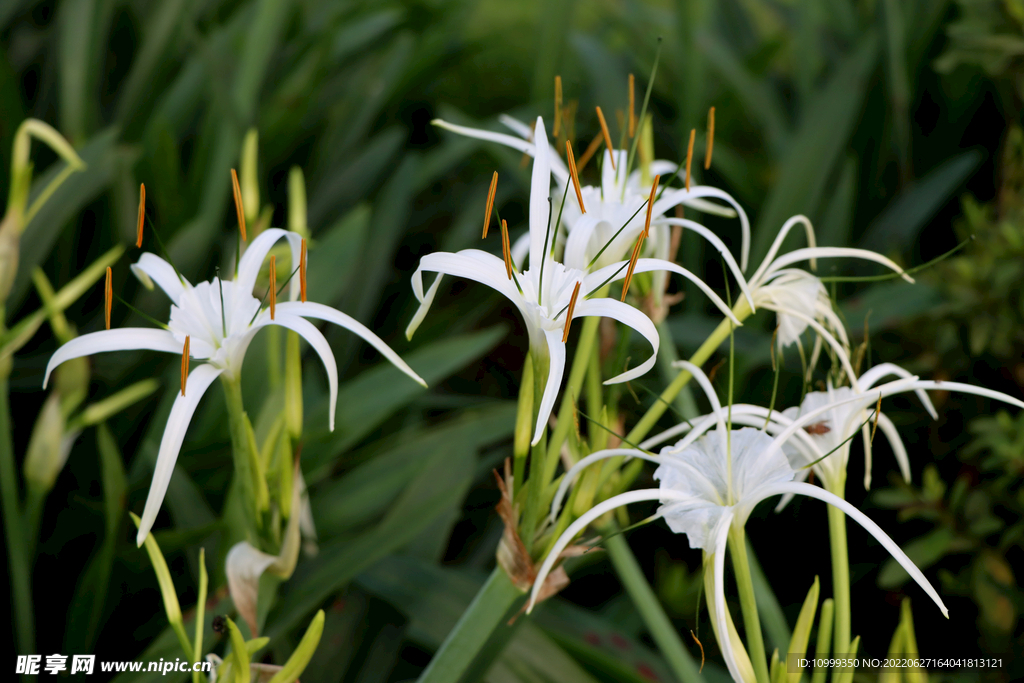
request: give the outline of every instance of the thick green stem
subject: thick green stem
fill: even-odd
[[[250,445],[242,396],[240,378],[230,378],[226,375],[222,375],[231,437],[235,476],[241,481],[244,498],[245,515],[247,522],[246,527],[250,537],[250,542],[255,542],[258,537],[258,529],[257,516],[259,512],[254,484],[254,475],[250,458]]]
[[[19,653],[30,654],[35,651],[34,637],[35,633],[30,567],[26,544],[23,536],[22,517],[19,508],[19,497],[11,431],[7,375],[0,373],[0,491],[6,539],[6,550],[9,564],[16,633],[16,642]]]
[[[538,522],[542,515],[541,508],[543,496],[548,481],[542,478],[542,473],[545,469],[544,464],[547,453],[545,446],[545,440],[543,432],[539,441],[530,447],[530,457],[529,478],[527,482],[526,502],[519,530],[520,536],[528,550],[532,549],[533,541]],[[531,441],[537,425],[537,407],[541,402],[547,379],[550,361],[545,351],[536,353],[531,352],[533,371],[533,403],[530,433]]]
[[[747,553],[744,529],[733,526],[729,533],[729,545],[744,621],[746,641],[758,683],[769,683],[767,660]]]
[[[654,403],[626,437],[627,441],[636,444],[645,438],[675,398],[692,377],[688,371],[682,370],[660,396],[661,400]],[[728,337],[734,324],[726,317],[691,357],[689,360],[693,365],[702,366]],[[751,314],[746,298],[740,298],[733,308],[733,312],[737,319],[741,322]]]
[[[835,607],[835,624],[833,636],[833,652],[835,656],[846,656],[850,651],[851,625],[851,612],[849,566],[845,515],[841,510],[830,505],[827,509],[830,537],[831,555],[833,575],[833,595]],[[827,488],[834,494],[842,498],[845,490],[845,473],[840,473],[838,482]]]
[[[665,613],[658,599],[643,573],[627,542],[614,523],[602,530],[602,535],[606,537],[604,544],[616,572],[647,627],[653,639],[678,680],[685,683],[703,681],[698,667],[680,639],[678,633]]]
[[[460,680],[469,668],[477,654],[484,646],[496,628],[500,626],[515,603],[524,594],[513,585],[501,566],[494,569],[485,583],[442,644],[419,679],[419,683],[453,683]]]

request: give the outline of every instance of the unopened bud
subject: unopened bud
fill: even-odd
[[[245,211],[246,220],[250,223],[255,223],[259,214],[258,161],[258,132],[256,128],[251,128],[247,133],[243,142],[241,161],[241,175],[240,180],[242,200]]]
[[[66,438],[64,415],[61,408],[61,395],[55,390],[45,401],[36,421],[29,443],[23,470],[26,481],[30,486],[34,486],[44,491],[51,490],[67,459],[76,434],[70,438]]]
[[[289,330],[286,336],[285,365],[285,404],[284,408],[287,431],[293,442],[299,442],[303,429],[303,409],[302,374],[299,336],[296,332]]]

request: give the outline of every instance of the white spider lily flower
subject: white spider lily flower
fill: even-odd
[[[572,523],[556,541],[541,567],[533,587],[528,610],[533,607],[538,590],[557,560],[559,553],[592,522],[613,509],[635,502],[656,500],[662,503],[655,517],[663,517],[673,532],[687,534],[690,546],[705,551],[705,563],[713,566],[709,604],[714,616],[713,625],[730,673],[736,681],[753,681],[749,658],[737,639],[731,636],[733,630],[724,595],[724,561],[729,529],[741,529],[758,503],[776,495],[793,493],[816,498],[838,508],[871,533],[917,582],[948,618],[948,611],[934,588],[917,567],[885,532],[868,517],[841,498],[819,487],[795,480],[795,473],[782,451],[783,444],[797,432],[832,406],[827,406],[811,411],[794,421],[774,438],[760,429],[743,428],[729,432],[725,423],[726,411],[720,404],[706,376],[696,366],[686,363],[685,367],[691,372],[708,394],[714,411],[708,418],[718,429],[707,434],[707,426],[697,426],[678,444],[662,449],[660,456],[633,449],[616,449],[592,454],[585,459],[589,464],[601,459],[627,454],[659,463],[655,478],[661,482],[659,488],[626,492],[601,502]]]
[[[640,169],[627,175],[628,152],[616,149],[613,168],[611,152],[604,150],[600,186],[581,186],[585,215],[581,210],[574,193],[569,190],[562,213],[562,223],[556,233],[555,252],[567,266],[587,271],[604,267],[623,259],[645,227],[645,211],[639,211],[650,195],[650,182],[644,185]],[[740,216],[743,239],[741,253],[742,269],[746,269],[750,230],[749,220],[739,203],[726,192],[710,186],[694,185],[689,190],[664,187],[654,204],[650,239],[644,244],[644,253],[659,259],[668,259],[670,239],[668,224],[661,221],[665,212],[679,204],[707,213],[728,217]],[[498,143],[536,157],[536,129],[503,114],[498,119],[520,137],[457,125],[436,118],[432,124],[457,134]],[[569,171],[556,149],[544,143],[558,187],[551,196],[556,215],[570,181]],[[677,171],[679,165],[665,160],[655,160],[650,163],[649,174],[665,177]],[[512,246],[512,257],[519,263],[529,255],[529,239],[525,235]],[[733,207],[727,207],[708,199],[722,200]]]
[[[368,328],[342,312],[322,304],[296,301],[300,283],[296,277],[291,282],[291,301],[277,304],[274,315],[252,294],[261,265],[273,245],[282,238],[288,239],[293,263],[299,263],[301,238],[297,233],[275,228],[266,230],[253,240],[240,260],[236,280],[226,281],[218,279],[193,285],[176,273],[172,265],[152,253],[144,253],[132,267],[133,272],[146,286],[159,285],[172,301],[167,329],[137,328],[110,329],[82,335],[61,346],[49,360],[43,383],[44,389],[54,368],[68,360],[101,352],[146,349],[182,355],[186,338],[190,338],[189,353],[190,359],[206,361],[192,370],[187,379],[187,390],[175,398],[161,441],[152,482],[136,540],[141,545],[155,520],[167,488],[188,426],[200,400],[214,380],[221,376],[233,381],[238,379],[246,351],[257,331],[268,325],[278,325],[293,330],[302,336],[318,354],[326,370],[329,388],[329,428],[334,428],[338,383],[336,362],[329,345],[321,332],[304,318],[312,318],[337,324],[358,334],[403,372],[424,386],[425,382],[389,347]]]
[[[547,378],[538,413],[532,445],[539,442],[553,407],[564,372],[565,360],[564,332],[567,328],[567,317],[599,316],[613,318],[642,334],[653,346],[653,354],[640,365],[606,381],[605,385],[628,381],[644,374],[655,364],[659,345],[659,335],[651,320],[635,308],[609,298],[587,298],[606,284],[626,276],[626,262],[610,265],[591,274],[556,261],[551,252],[549,202],[551,156],[542,119],[538,117],[535,134],[543,143],[536,148],[532,173],[528,232],[530,267],[521,273],[511,266],[515,279],[509,279],[506,261],[484,251],[469,249],[454,253],[435,253],[424,256],[412,277],[412,288],[421,305],[407,328],[406,335],[411,338],[431,306],[444,274],[468,278],[493,288],[510,300],[521,313],[529,335],[531,351],[540,362],[534,367],[547,367]],[[634,272],[672,270],[694,281],[728,317],[739,323],[726,304],[704,282],[678,265],[654,259],[639,259]],[[423,271],[439,273],[428,290],[423,292]],[[577,303],[570,307],[577,284],[579,288]]]

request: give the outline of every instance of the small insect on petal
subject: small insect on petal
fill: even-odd
[[[563,333],[563,343],[567,342],[574,310],[582,281],[577,281],[566,313],[566,318]]]
[[[686,190],[689,191],[691,182],[691,167],[695,137],[695,129],[691,129],[688,147],[686,164],[685,183]]]
[[[270,305],[269,303],[271,319],[273,320],[275,316],[276,304],[276,255],[270,255],[269,272],[269,293]]]
[[[141,248],[143,240],[143,236],[145,212],[146,191],[144,183],[140,183],[140,193],[137,226],[137,236],[136,247]]]
[[[493,210],[495,196],[498,178],[498,172],[494,171],[488,193],[485,210],[485,218],[483,228],[482,239],[487,237],[490,222]]]
[[[555,75],[555,82],[554,105],[554,117],[553,136],[557,138],[560,131],[562,100],[562,83],[560,75]]]
[[[301,241],[300,260],[300,298],[303,303],[305,303],[307,299],[306,288],[307,253],[306,239],[304,237]]]
[[[705,170],[709,169],[711,164],[713,145],[715,121],[715,107],[711,106],[709,111],[708,118],[708,124],[707,141],[706,154],[704,166]]]
[[[606,121],[600,106],[596,106],[596,110],[600,125],[603,138],[606,146],[610,153],[612,169],[615,170],[615,162],[614,149],[611,140]]]
[[[510,245],[506,221],[502,218],[502,242],[503,256],[505,263],[508,279],[512,280],[512,266],[510,250]]]
[[[656,175],[653,180],[652,186],[647,204],[647,208],[645,222],[645,228],[643,234],[644,238],[649,237],[649,230],[652,218],[652,211],[660,180],[660,175]]]
[[[109,265],[106,269],[105,294],[105,326],[108,331],[111,327],[112,293],[112,271]]]
[[[832,429],[828,426],[827,419],[822,421],[806,425],[804,428],[805,432],[812,435],[823,435],[829,433]]]
[[[247,241],[246,230],[245,216],[239,182],[236,170],[232,167],[231,171],[233,195],[236,208],[236,212],[242,241]]]
[[[570,141],[566,140],[566,145],[568,165],[572,181],[581,211],[584,215],[586,211],[583,202],[577,169]]]
[[[635,105],[635,79],[634,74],[630,73],[628,80],[629,106],[628,133],[629,137],[634,138],[636,126]]]
[[[189,349],[190,343],[190,336],[186,336],[183,349],[181,365],[181,395],[185,396],[186,387],[188,374],[189,374],[189,363],[190,353]]]

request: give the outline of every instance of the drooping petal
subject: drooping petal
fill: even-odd
[[[922,588],[941,610],[948,619],[948,610],[932,585],[914,563],[880,527],[862,512],[843,499],[822,488],[805,483],[795,482],[770,484],[758,490],[741,504],[750,511],[761,500],[771,496],[789,492],[819,499],[841,510],[849,517],[858,523],[879,542]]]
[[[589,510],[571,524],[555,543],[542,564],[534,582],[527,608],[527,613],[531,613],[545,580],[562,552],[576,536],[594,520],[612,510],[634,502],[651,501],[688,501],[691,497],[669,490],[665,491],[658,489],[643,489],[623,493],[603,501]]]
[[[894,456],[897,462],[904,480],[909,483],[911,479],[911,475],[908,454],[897,429],[890,419],[883,413],[879,413],[878,418],[878,427],[886,437],[893,451]],[[865,480],[865,489],[870,488],[870,469],[866,467]]]
[[[1024,402],[1005,393],[966,384],[941,380],[916,380],[911,383],[904,385],[900,382],[892,382],[876,387],[873,391],[881,391],[884,397],[912,389],[918,389],[950,391],[972,394],[1000,401],[1014,405],[1020,408],[1024,408]]]
[[[727,431],[721,404],[710,380],[701,368],[690,362],[685,360],[680,360],[673,363],[673,367],[677,367],[688,371],[701,387],[705,393],[712,407],[711,415],[715,415],[718,425],[718,427],[723,437],[723,453],[725,443],[724,438]]]
[[[150,350],[181,354],[182,346],[169,331],[149,328],[120,328],[89,333],[72,339],[57,349],[48,362],[44,377],[43,388],[47,387],[49,375],[59,365],[65,361],[102,352],[145,349]]]
[[[535,429],[531,445],[536,445],[540,440],[554,406],[564,372],[565,362],[565,345],[562,340],[562,332],[555,330],[544,330],[546,350],[549,355],[549,365],[548,374],[538,411]]]
[[[298,266],[300,258],[302,237],[298,233],[277,228],[270,228],[265,230],[248,245],[239,263],[236,283],[242,292],[252,292],[264,260],[278,240],[284,238],[288,240],[291,251],[291,261],[293,269]],[[300,283],[298,277],[293,277],[290,283],[290,298],[294,300],[298,295]]]
[[[299,308],[310,303],[292,302],[278,306],[278,311],[274,320],[270,320],[269,314],[264,313],[261,320],[257,322],[262,325],[277,325],[294,331],[304,338],[316,352],[322,361],[328,379],[329,391],[329,430],[334,431],[338,386],[337,365],[332,351],[327,341],[317,328],[297,314]],[[283,310],[286,305],[292,307],[287,313]]]
[[[146,252],[141,255],[138,261],[130,266],[132,273],[149,289],[153,289],[154,282],[164,291],[174,304],[179,304],[179,300],[185,286],[191,286],[185,278],[180,278],[173,268],[168,262],[152,253]]]
[[[875,262],[885,266],[900,274],[903,279],[910,283],[914,282],[913,278],[904,271],[898,264],[878,253],[862,249],[838,247],[819,247],[798,249],[783,255],[767,266],[761,278],[766,278],[780,269],[797,262],[819,258],[832,258],[839,257],[858,258]]]
[[[201,364],[188,375],[187,389],[185,395],[178,394],[171,409],[159,448],[151,484],[145,505],[137,536],[137,545],[141,547],[157,516],[167,489],[188,427],[199,402],[211,384],[223,371],[209,364]]]
[[[343,327],[355,333],[380,352],[392,364],[415,381],[425,387],[426,383],[405,361],[371,330],[350,316],[334,308],[314,302],[290,302],[278,305],[277,310],[285,314],[292,314],[307,318],[313,318],[326,321]]]
[[[865,371],[859,378],[862,387],[866,390],[871,388],[882,378],[889,375],[894,375],[901,378],[908,378],[914,376],[910,372],[899,366],[892,363],[882,363]],[[920,389],[915,391],[916,394],[921,401],[926,410],[933,420],[938,420],[938,414],[926,392]]]
[[[489,253],[474,249],[468,249],[455,253],[441,252],[430,254],[421,258],[419,266],[412,276],[411,281],[414,294],[421,305],[406,330],[406,338],[411,338],[431,306],[441,280],[441,273],[470,279],[493,288],[508,298],[519,307],[522,303],[522,298],[512,281],[508,280],[503,260]],[[437,272],[438,276],[428,291],[423,293],[423,271]]]
[[[499,114],[498,119],[501,123],[521,137],[527,140],[531,140],[534,133],[530,126],[511,117],[506,114]],[[558,151],[552,147],[549,156],[552,172],[556,177],[560,185],[564,186],[567,181],[569,176],[567,167],[558,155]]]
[[[648,372],[655,365],[660,343],[660,339],[656,327],[646,315],[634,308],[621,302],[606,298],[578,301],[573,318],[592,316],[612,318],[632,328],[645,337],[652,346],[653,350],[652,354],[646,361],[631,369],[605,381],[604,385],[629,381]]]
[[[258,634],[257,613],[257,603],[259,579],[266,570],[278,559],[259,550],[246,541],[236,543],[230,550],[225,561],[225,569],[230,595],[237,611],[246,621],[254,638]]]
[[[714,539],[712,560],[713,564],[713,590],[708,593],[714,596],[713,610],[714,614],[714,629],[728,669],[734,681],[741,683],[754,683],[755,679],[752,664],[740,641],[726,603],[724,591],[724,567],[726,546],[733,515],[730,511],[721,518],[713,534]]]
[[[741,270],[746,271],[749,254],[750,236],[750,223],[745,211],[733,197],[720,189],[708,186],[695,186],[688,191],[684,189],[666,191],[655,203],[653,211],[654,215],[663,215],[670,208],[679,204],[687,205],[702,211],[712,213],[706,206],[710,202],[702,202],[701,199],[705,197],[713,197],[727,202],[734,208],[739,217],[741,225],[741,257],[740,262]]]
[[[765,276],[765,272],[778,252],[789,231],[798,223],[804,226],[809,248],[816,248],[816,241],[813,226],[808,218],[802,215],[796,215],[787,220],[779,231],[764,259],[750,281],[759,282]],[[816,259],[810,259],[812,269],[816,269]]]
[[[814,319],[798,311],[788,308],[784,309],[773,304],[762,303],[763,307],[801,320],[813,329],[830,345],[837,356],[855,390],[860,391],[858,380],[846,351],[836,338]]]
[[[584,469],[594,463],[608,458],[624,456],[628,459],[635,457],[643,459],[660,465],[663,461],[661,456],[650,454],[630,448],[617,448],[598,451],[586,456],[573,465],[564,475],[552,501],[550,515],[550,521],[554,523],[563,500],[568,490],[575,482],[579,473]]]
[[[757,310],[747,282],[743,276],[742,272],[731,253],[718,236],[704,226],[688,219],[662,218],[657,223],[668,225],[678,225],[697,233],[706,239],[722,255],[750,306],[753,313]]]
[[[542,117],[538,117],[534,131],[535,153],[532,173],[529,209],[530,257],[530,268],[538,268],[545,257],[543,250],[546,236],[551,227],[550,223],[554,218],[549,216],[551,212],[550,189],[550,151]]]

